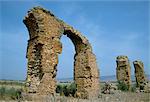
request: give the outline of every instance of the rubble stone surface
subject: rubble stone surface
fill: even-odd
[[[116,70],[117,80],[122,82],[126,85],[128,86],[128,90],[132,89],[131,88],[131,73],[130,75],[131,69],[130,64],[127,56],[118,56],[116,60],[117,66]]]
[[[58,63],[58,55],[61,54],[62,50],[62,44],[60,41],[62,35],[67,35],[68,39],[69,37],[73,43],[75,47],[75,51],[76,51],[74,58],[74,79],[77,86],[77,93],[79,94],[80,98],[89,98],[98,97],[99,91],[99,72],[96,61],[96,58],[92,51],[92,48],[89,42],[80,32],[76,30],[72,27],[56,17],[49,11],[46,10],[40,7],[34,7],[34,8],[29,11],[28,10],[28,15],[25,17],[23,21],[27,28],[29,32],[29,38],[28,43],[27,52],[26,56],[28,60],[28,66],[26,84],[26,93],[29,94],[29,93],[33,94],[42,95],[55,94],[56,84],[57,65]]]
[[[113,84],[109,82],[105,82],[104,86],[102,90],[102,93],[107,94],[114,94],[114,90],[117,90],[117,86],[116,86]]]

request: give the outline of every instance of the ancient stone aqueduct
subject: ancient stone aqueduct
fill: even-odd
[[[98,97],[99,93],[99,72],[96,61],[96,58],[92,51],[92,48],[88,40],[78,31],[74,29],[69,25],[65,23],[61,20],[54,16],[51,12],[44,9],[40,7],[34,7],[34,8],[29,11],[28,10],[28,15],[25,17],[23,21],[27,28],[29,32],[29,37],[27,51],[28,66],[26,84],[26,88],[27,86],[26,92],[27,94],[46,95],[51,94],[55,94],[56,84],[56,76],[58,60],[58,55],[61,54],[62,50],[62,45],[60,41],[62,35],[67,35],[68,39],[69,37],[73,43],[75,48],[74,63],[74,80],[77,86],[77,90],[76,93],[77,97],[84,98],[91,98]],[[130,90],[131,84],[130,65],[127,56],[118,56],[116,60],[117,65],[116,72],[117,78],[119,81],[123,81],[128,87]],[[140,61],[134,61],[133,63],[135,68],[135,72],[136,80],[138,86],[145,82],[146,78],[145,79],[144,68],[143,63]]]
[[[25,17],[24,22],[28,29],[30,38],[28,41],[27,55],[28,61],[27,82],[27,92],[30,93],[42,94],[43,95],[49,94],[53,94],[55,93],[56,85],[56,76],[58,60],[58,54],[60,54],[62,50],[62,45],[60,41],[62,34],[67,35],[68,39],[69,37],[73,43],[75,47],[76,52],[74,56],[74,79],[76,83],[77,87],[77,92],[80,97],[83,98],[98,97],[99,89],[99,72],[98,70],[95,56],[92,51],[92,48],[89,42],[81,33],[54,16],[51,12],[47,11],[42,8],[38,7],[35,7],[29,11],[27,16]]]

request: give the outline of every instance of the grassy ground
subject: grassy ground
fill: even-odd
[[[24,86],[24,82],[20,81],[7,81],[3,80],[1,81],[0,82],[0,100],[7,100],[5,101],[12,100],[18,100],[21,96],[21,92]]]
[[[86,100],[74,98],[73,97],[68,95],[68,97],[67,97],[63,94],[58,94],[54,97],[48,97],[44,98],[45,101],[43,102],[47,101],[45,102],[150,102],[150,93],[143,93],[127,92],[123,92],[119,90],[117,90],[113,93],[115,94],[103,94],[101,93],[98,99],[90,100]],[[6,102],[9,101],[16,101],[20,98],[20,94],[24,86],[24,82],[20,81],[0,81],[0,102],[5,100]],[[70,92],[72,92],[73,91],[74,85],[71,85],[71,83],[58,83],[59,88],[62,87],[65,92],[66,92],[66,90]],[[101,88],[103,88],[105,82],[101,82],[100,85]],[[116,82],[110,82],[113,83],[114,85],[118,85],[117,84]],[[42,102],[44,101],[42,100],[41,100]],[[40,102],[40,100],[38,101]],[[133,84],[134,86],[134,83]]]

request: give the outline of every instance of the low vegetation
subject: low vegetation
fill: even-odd
[[[17,100],[21,98],[21,95],[22,89],[24,86],[24,82],[22,81],[9,81],[3,80],[1,81],[0,82],[0,100]]]
[[[128,87],[124,82],[118,81],[117,85],[118,89],[119,90],[123,91],[127,91],[136,92],[136,84],[132,84],[131,89],[130,91]]]
[[[97,100],[93,100],[91,101],[98,102],[109,102],[107,101],[114,102],[149,102],[149,94],[147,93],[137,93],[135,92],[136,88],[136,84],[133,84],[131,90],[132,91],[128,91],[127,92],[128,88],[124,83],[120,82],[113,82],[113,85],[117,86],[118,88],[116,91],[115,89],[113,94],[105,94],[101,93],[101,98],[100,96]],[[56,91],[57,95],[53,97],[50,97],[46,100],[53,100],[50,102],[58,102],[55,100],[60,100],[60,102],[77,102],[78,99],[78,102],[91,102],[90,100],[86,100],[74,98],[71,96],[75,96],[76,88],[76,84],[74,83],[59,83],[57,86]],[[3,100],[1,101],[5,100],[6,102],[12,100],[19,101],[17,100],[22,100],[22,98],[21,93],[24,86],[24,83],[15,82],[9,81],[8,83],[3,81],[4,82],[0,82],[0,101]],[[101,83],[100,87],[103,88],[105,86],[105,82],[101,82],[100,85]],[[65,96],[69,96],[70,97],[65,97]]]
[[[128,91],[129,89],[129,88],[124,82],[120,81],[118,81],[117,88],[118,86],[118,90],[124,91]]]
[[[13,86],[12,88],[0,87],[0,99],[5,100],[10,100],[8,99],[13,100],[17,100],[21,98],[21,91],[23,90],[19,89],[15,89]]]
[[[76,84],[74,83],[70,83],[72,84],[58,84],[56,89],[56,93],[58,93],[62,96],[74,96],[76,91]]]

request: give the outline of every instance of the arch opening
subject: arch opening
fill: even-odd
[[[62,52],[63,53],[59,54],[58,58],[59,56],[58,60],[59,59],[57,67],[57,74],[56,79],[59,81],[66,81],[64,80],[69,81],[67,80],[71,81],[75,81],[73,80],[74,74],[73,76],[74,70],[73,72],[74,68],[74,57],[75,51],[74,46],[71,41],[72,40],[68,39],[65,35],[63,35],[60,40],[61,40],[62,46]]]

